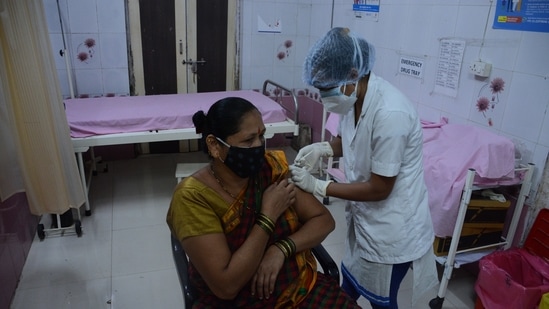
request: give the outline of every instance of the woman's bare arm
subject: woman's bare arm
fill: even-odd
[[[319,244],[325,239],[327,235],[335,229],[335,222],[329,210],[315,197],[311,194],[303,191],[296,187],[296,202],[294,206],[300,221],[303,224],[301,228],[289,237],[294,241],[296,248],[296,252],[312,248]]]
[[[251,278],[255,273],[265,251],[269,236],[260,226],[256,224],[240,248],[233,253],[229,249],[225,235],[221,233],[208,234],[186,238],[182,242],[183,247],[193,264],[214,294],[221,299],[233,299]],[[295,202],[295,186],[284,181],[272,185],[264,192],[261,211],[275,222],[287,207]]]

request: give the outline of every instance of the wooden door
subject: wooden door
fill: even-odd
[[[176,16],[174,8],[174,0],[139,0],[140,16],[140,26],[143,60],[145,95],[172,94],[177,93],[177,72],[175,64],[176,60],[176,46],[174,43],[176,36]]]
[[[218,91],[222,91],[226,90],[227,45],[227,14],[228,0],[199,0],[197,3],[197,59],[202,60],[203,58],[205,62],[197,65],[197,72],[198,80],[197,87],[198,92]]]
[[[217,0],[129,0],[128,5],[130,32],[133,83],[132,87],[134,95],[143,95],[177,93],[187,93],[231,90],[235,89],[237,72],[236,63],[236,19],[237,1]],[[171,152],[196,150],[197,143],[184,141],[180,143],[176,142],[159,143],[161,149],[154,149],[158,145],[142,145],[143,153],[149,153],[147,147],[151,148],[151,152]]]

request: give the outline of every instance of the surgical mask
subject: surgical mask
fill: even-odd
[[[333,113],[345,115],[349,113],[357,99],[356,95],[357,89],[356,85],[354,91],[348,96],[341,92],[341,87],[337,87],[324,92],[321,91],[320,94],[324,108],[328,111]]]
[[[265,142],[260,146],[247,148],[232,146],[228,144],[219,138],[216,137],[217,140],[229,148],[227,155],[224,161],[222,161],[228,168],[241,178],[247,178],[258,173],[263,165],[265,161],[264,157],[265,153]]]

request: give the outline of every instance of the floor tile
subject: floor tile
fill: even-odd
[[[81,237],[71,236],[47,236],[42,242],[35,238],[23,269],[18,289],[23,289],[52,286],[103,278],[111,278],[111,231],[103,231],[96,233],[90,233],[84,232]]]
[[[111,278],[96,279],[60,284],[54,284],[39,288],[24,289],[18,288],[15,296],[10,309],[21,309],[48,308],[63,309],[86,308],[102,309],[113,308],[109,303],[111,299]]]
[[[175,268],[170,268],[163,270],[136,274],[124,276],[113,277],[112,281],[113,289],[113,295],[112,308],[184,308],[183,296],[178,279]]]
[[[112,276],[120,276],[169,269],[174,267],[173,260],[171,253],[170,232],[167,224],[157,225],[113,231],[112,248],[113,246],[112,259]]]

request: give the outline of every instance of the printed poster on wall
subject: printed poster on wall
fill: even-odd
[[[434,92],[453,97],[457,97],[461,67],[466,43],[464,40],[452,39],[442,39],[440,42],[438,59]]]
[[[356,16],[361,18],[366,17],[375,20],[377,20],[379,14],[380,6],[380,0],[354,0],[353,3],[353,11],[354,11],[358,14],[360,14]]]
[[[497,0],[493,28],[496,29],[519,30],[541,32],[549,32],[549,0]]]

